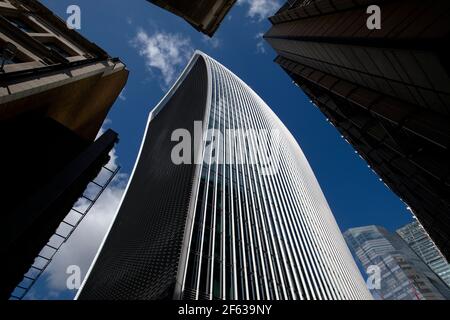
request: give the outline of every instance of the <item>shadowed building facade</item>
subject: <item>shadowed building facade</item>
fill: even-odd
[[[151,113],[138,158],[119,210],[78,295],[78,299],[228,299],[372,299],[351,255],[311,168],[296,141],[279,119],[254,91],[224,66],[201,52],[196,52],[190,63],[169,93]],[[178,133],[184,133],[191,137],[187,152],[195,161],[186,160],[179,164],[172,154],[179,144]]]
[[[410,208],[446,257],[450,258],[450,87],[449,66],[450,2],[445,0],[428,1],[414,0],[359,1],[341,0],[288,1],[271,19],[273,27],[265,34],[265,38],[278,54],[275,60],[367,162],[382,179]],[[367,26],[367,6],[376,4],[381,8],[381,30],[369,30]]]
[[[188,1],[172,0],[146,0],[184,19],[196,29],[201,32],[211,37],[212,37],[231,8],[235,4],[236,0],[192,0]]]
[[[109,158],[108,154],[117,141],[117,134],[111,130],[96,138],[109,110],[125,85],[128,75],[125,65],[117,59],[113,59],[103,50],[74,31],[67,28],[66,23],[37,1],[24,1],[9,0],[0,2],[0,166],[2,170],[2,185],[0,189],[1,215],[2,221],[0,225],[2,265],[4,271],[1,289],[1,298],[7,298],[29,268],[40,251],[55,231],[59,224],[68,213],[76,200],[81,196],[89,181],[94,179]]]

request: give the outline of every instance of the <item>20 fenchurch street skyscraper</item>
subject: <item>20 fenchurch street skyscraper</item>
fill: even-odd
[[[278,118],[253,90],[229,70],[203,53],[197,51],[178,81],[151,114],[136,165],[116,217],[78,295],[80,299],[372,299],[332,214],[312,170],[296,141]]]

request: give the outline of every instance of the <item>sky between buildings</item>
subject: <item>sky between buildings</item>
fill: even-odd
[[[226,66],[257,92],[281,119],[299,142],[313,169],[339,225],[343,231],[351,227],[374,224],[381,225],[392,231],[411,221],[411,215],[404,204],[383,184],[320,112],[273,61],[276,53],[263,41],[262,36],[270,27],[267,18],[281,6],[282,0],[240,0],[227,16],[213,40],[196,31],[181,19],[143,0],[124,1],[120,0],[45,0],[40,1],[65,20],[68,16],[66,10],[69,5],[76,4],[81,8],[82,17],[81,34],[104,49],[112,56],[121,58],[131,72],[128,84],[110,112],[105,128],[111,127],[120,134],[120,141],[115,150],[113,162],[121,166],[121,175],[104,194],[28,295],[29,299],[72,299],[76,293],[66,289],[66,270],[69,265],[79,265],[84,275],[87,270],[109,225],[122,195],[136,158],[150,110],[157,104],[185,66],[195,49],[200,49]]]

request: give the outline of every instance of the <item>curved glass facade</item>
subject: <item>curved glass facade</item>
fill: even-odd
[[[360,299],[371,298],[311,169],[298,144],[279,119],[256,93],[228,69],[206,55],[198,53],[206,62],[209,70],[211,103],[206,116],[209,131],[203,150],[203,160],[190,233],[187,262],[179,276],[182,298],[199,299]]]
[[[311,168],[296,141],[277,117],[253,90],[221,64],[201,52],[197,52],[175,85],[151,114],[138,160],[114,222],[89,272],[80,294],[79,299],[163,299],[372,299],[344,240]],[[192,152],[194,163],[173,161],[173,134],[178,128],[194,135],[200,130],[200,139],[195,138]]]

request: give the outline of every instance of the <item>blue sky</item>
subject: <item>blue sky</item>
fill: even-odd
[[[130,76],[127,86],[110,113],[105,127],[111,127],[120,134],[120,142],[116,148],[113,161],[122,167],[122,174],[100,200],[98,204],[85,220],[31,291],[28,298],[39,299],[71,299],[75,292],[65,290],[66,269],[68,265],[77,264],[85,272],[109,223],[123,191],[127,176],[131,172],[141,140],[149,111],[156,105],[172,82],[178,75],[195,49],[200,49],[229,68],[259,94],[293,133],[307,157],[318,179],[341,229],[377,223],[393,230],[411,221],[411,216],[406,207],[377,177],[342,138],[337,131],[273,61],[275,53],[260,37],[271,26],[266,17],[281,5],[282,0],[241,0],[231,11],[211,41],[181,19],[143,0],[124,1],[120,0],[43,0],[42,2],[62,18],[67,19],[66,8],[73,3],[79,5],[82,13],[82,34],[103,48],[111,55],[122,59],[130,71]]]

